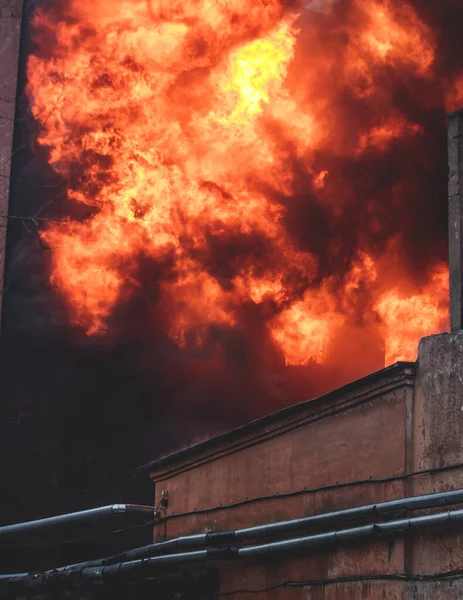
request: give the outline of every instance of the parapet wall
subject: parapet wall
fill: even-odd
[[[159,463],[152,476],[156,484],[156,502],[160,501],[161,489],[168,491],[170,515],[195,512],[199,513],[171,519],[167,525],[167,537],[211,529],[224,530],[345,507],[368,501],[392,499],[403,495],[403,481],[390,485],[368,484],[272,499],[256,501],[210,513],[201,513],[204,509],[241,502],[265,495],[283,495],[300,490],[318,488],[351,481],[376,479],[403,474],[406,470],[406,410],[412,399],[415,365],[407,362],[350,385],[322,398],[296,406],[255,422]],[[165,536],[165,531],[156,532],[156,536]]]

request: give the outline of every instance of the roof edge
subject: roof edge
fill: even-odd
[[[401,372],[412,369],[415,371],[418,366],[418,362],[409,362],[401,361],[385,368],[348,383],[321,396],[300,402],[251,421],[199,443],[156,459],[137,468],[137,472],[165,467],[182,459],[189,455],[198,454],[213,448],[224,441],[231,442],[242,435],[253,430],[271,423],[292,414],[296,414],[308,406],[323,404],[339,395],[351,392],[360,386],[378,381],[392,375],[397,375]]]

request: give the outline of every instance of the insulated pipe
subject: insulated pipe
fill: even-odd
[[[442,526],[450,523],[463,521],[463,509],[453,511],[386,522],[382,522],[348,529],[279,541],[261,545],[246,547],[238,549],[238,556],[244,558],[252,558],[302,548],[309,548],[337,542],[342,542],[356,539],[383,536],[435,526]]]
[[[269,538],[313,527],[335,525],[345,521],[376,516],[385,516],[399,512],[453,505],[463,502],[463,489],[453,491],[443,492],[401,499],[363,506],[291,520],[278,522],[224,532],[214,532],[184,536],[163,542],[153,544],[127,551],[117,555],[58,568],[54,572],[78,571],[85,567],[98,567],[140,559],[174,551],[178,549],[195,549],[212,545],[237,543],[256,539]],[[55,519],[59,520],[72,518],[71,522],[96,518],[100,518],[109,511],[110,515],[128,512],[153,515],[154,511],[152,507],[129,505],[113,505],[111,506],[37,521],[0,528],[0,537],[3,530],[49,522]]]
[[[131,515],[144,516],[150,518],[154,518],[156,511],[154,507],[124,504],[114,504],[112,505],[41,519],[4,526],[0,527],[0,538],[14,536],[18,534],[32,533],[44,529],[65,525],[97,521],[102,519],[120,515]]]
[[[0,590],[0,595],[9,594],[13,588],[33,587],[34,589],[52,586],[68,579],[74,581],[79,578],[95,583],[121,576],[129,576],[140,571],[166,567],[210,561],[257,558],[304,548],[314,548],[331,544],[341,544],[348,541],[381,537],[437,526],[442,526],[463,521],[463,509],[429,515],[373,524],[273,542],[265,544],[243,547],[212,548],[190,552],[186,552],[161,556],[156,556],[104,566],[86,566],[67,571],[55,570],[43,573],[0,575],[0,584],[4,584],[6,588]]]
[[[237,530],[234,537],[241,541],[246,541],[264,537],[275,537],[281,534],[288,534],[309,527],[319,527],[338,523],[348,520],[355,520],[370,517],[379,517],[394,514],[400,512],[454,505],[463,502],[463,489],[459,490],[406,498],[369,505],[292,520],[279,522]]]
[[[359,539],[373,538],[436,526],[463,521],[463,509],[436,514],[373,524],[297,538],[293,538],[260,545],[244,547],[212,548],[203,550],[152,557],[100,567],[86,567],[81,570],[81,575],[84,579],[96,582],[112,578],[118,576],[130,574],[151,567],[156,568],[209,561],[256,558],[304,548],[312,548]]]
[[[102,566],[167,553],[181,549],[194,549],[211,546],[237,543],[260,539],[267,539],[284,535],[313,527],[330,526],[337,525],[343,522],[365,518],[386,516],[400,512],[454,505],[463,502],[463,489],[452,491],[442,492],[373,504],[291,520],[272,523],[246,528],[223,532],[212,532],[179,537],[174,539],[149,545],[124,552],[114,556],[85,563],[86,566]],[[82,566],[82,563],[61,568],[61,570]]]

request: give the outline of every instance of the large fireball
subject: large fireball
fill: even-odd
[[[428,133],[410,105],[429,111],[442,109],[443,99],[418,92],[431,89],[437,75],[435,34],[407,0],[358,0],[301,4],[279,0],[69,0],[35,18],[37,51],[28,60],[28,90],[35,118],[43,123],[38,143],[49,148],[49,163],[68,181],[68,204],[89,206],[88,216],[50,223],[41,235],[52,252],[51,282],[66,301],[70,322],[92,335],[105,335],[117,306],[143,286],[142,267],[145,258],[159,265],[153,311],[163,310],[165,331],[178,345],[202,344],[209,326],[237,327],[245,305],[258,306],[270,338],[283,354],[287,364],[325,363],[334,355],[334,340],[345,326],[362,328],[383,336],[386,362],[415,359],[419,338],[447,327],[447,270],[441,256],[430,257],[419,274],[411,248],[418,233],[411,207],[419,206],[412,180],[431,168],[422,148]],[[455,102],[463,88],[459,80],[449,85],[448,100]]]

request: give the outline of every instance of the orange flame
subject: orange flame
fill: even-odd
[[[334,332],[344,324],[343,316],[336,311],[333,297],[324,290],[313,293],[307,291],[302,301],[295,303],[276,317],[269,325],[273,338],[282,348],[285,354],[286,364],[293,365],[304,365],[310,362],[321,364],[326,361],[329,342]]]
[[[31,55],[28,66],[28,89],[35,117],[43,123],[38,143],[49,148],[51,166],[69,180],[69,199],[89,207],[91,214],[86,220],[51,224],[42,235],[53,255],[51,280],[68,305],[70,321],[92,334],[104,334],[116,305],[140,285],[138,274],[140,256],[148,256],[154,261],[170,261],[172,272],[159,280],[160,304],[168,307],[167,333],[182,346],[192,331],[200,345],[210,324],[232,326],[239,321],[239,308],[246,302],[272,307],[266,312],[269,333],[289,364],[326,361],[333,333],[358,314],[358,301],[364,287],[370,296],[365,311],[371,323],[379,317],[387,348],[386,362],[414,357],[419,337],[444,327],[446,311],[443,268],[424,290],[407,296],[399,287],[387,286],[388,271],[373,252],[361,252],[346,271],[341,294],[334,278],[323,279],[316,253],[296,244],[285,223],[287,204],[295,191],[292,161],[296,156],[312,179],[312,194],[321,194],[330,187],[330,167],[315,168],[315,154],[328,149],[351,156],[374,149],[385,151],[396,139],[423,134],[420,126],[392,110],[379,116],[350,148],[335,139],[333,126],[325,109],[331,103],[330,70],[338,58],[327,50],[324,62],[305,57],[304,66],[298,67],[297,48],[303,20],[311,20],[307,12],[284,10],[280,0],[215,0],[184,2],[174,0],[69,0],[64,14],[42,13],[35,22],[39,49],[53,41],[53,51]],[[380,88],[375,74],[380,66],[408,69],[427,78],[434,62],[434,36],[406,3],[357,0],[344,60],[345,85],[360,97],[388,95]],[[258,240],[261,250],[256,256],[227,255],[226,264],[210,264],[210,239]],[[332,213],[344,210],[342,196]],[[304,91],[297,79],[304,77]]]
[[[386,364],[401,360],[405,361],[416,358],[417,346],[420,338],[448,328],[448,270],[444,265],[434,273],[429,284],[424,290],[418,291],[411,290],[408,292],[397,288],[389,290],[380,296],[375,307],[383,323],[386,346]]]

